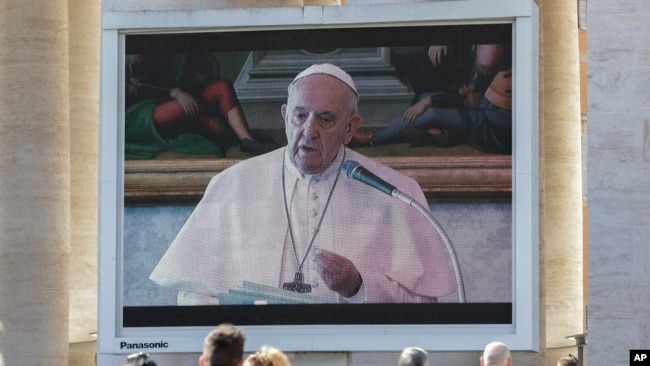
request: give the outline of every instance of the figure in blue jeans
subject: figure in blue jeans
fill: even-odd
[[[464,108],[436,107],[437,99],[445,97],[438,92],[428,92],[420,95],[418,101],[409,107],[401,118],[388,127],[371,134],[356,133],[352,142],[357,145],[378,145],[401,142],[409,142],[415,145],[431,145],[445,147],[467,144],[479,150],[492,153],[511,154],[512,148],[512,69],[509,67],[496,73],[484,93],[478,91],[476,83],[472,81],[460,87],[457,94],[464,97]]]

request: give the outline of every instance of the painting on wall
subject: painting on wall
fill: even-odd
[[[131,203],[198,201],[210,177],[242,160],[285,146],[287,141],[280,109],[287,99],[287,86],[298,73],[313,64],[329,63],[341,67],[354,79],[359,95],[359,110],[363,123],[348,147],[417,179],[428,200],[509,200],[512,189],[512,78],[512,31],[510,23],[467,26],[439,26],[243,32],[223,32],[192,34],[132,35],[126,37],[125,84],[125,201]]]

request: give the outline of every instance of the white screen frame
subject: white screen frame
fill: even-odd
[[[372,27],[394,25],[415,25],[505,23],[513,23],[513,65],[516,74],[513,110],[515,116],[513,160],[513,325],[361,325],[311,326],[266,326],[244,327],[247,336],[246,349],[253,351],[273,337],[274,346],[289,351],[396,351],[416,343],[429,350],[451,351],[478,350],[491,340],[499,339],[505,342],[514,350],[539,350],[538,187],[538,26],[537,5],[532,1],[506,0],[491,1],[465,0],[406,4],[389,4],[366,6],[319,7],[252,9],[236,9],[183,11],[104,12],[102,24],[100,155],[99,270],[99,307],[98,352],[108,354],[129,353],[140,350],[156,352],[199,352],[204,338],[211,327],[138,328],[123,329],[120,324],[121,301],[120,294],[121,273],[120,246],[122,236],[123,178],[122,125],[114,122],[124,120],[120,68],[120,63],[124,58],[124,36],[129,34],[193,32],[200,31],[284,29],[330,27]],[[119,346],[123,342],[143,345],[147,347],[125,348]],[[166,347],[148,347],[149,343],[166,344]]]

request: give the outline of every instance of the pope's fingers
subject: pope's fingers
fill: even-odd
[[[313,260],[318,269],[322,271],[326,271],[329,273],[340,272],[346,265],[346,263],[351,262],[346,258],[333,252],[325,250],[321,250],[315,255]]]

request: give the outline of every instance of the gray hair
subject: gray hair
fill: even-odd
[[[418,347],[408,347],[403,350],[399,358],[398,362],[398,366],[426,366],[428,363],[428,353],[424,350]]]

